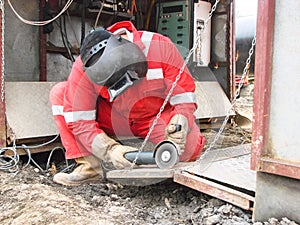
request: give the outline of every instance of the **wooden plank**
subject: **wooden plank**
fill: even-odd
[[[254,197],[227,187],[197,176],[196,176],[184,171],[180,171],[182,172],[175,172],[174,177],[174,181],[178,183],[196,190],[203,193],[207,194],[225,201],[240,207],[244,209],[251,210],[252,210],[254,199]]]
[[[155,165],[144,165],[136,166],[135,168],[131,169],[117,170],[113,170],[107,171],[105,175],[107,179],[111,181],[120,183],[124,185],[142,186],[149,185],[161,182],[167,179],[171,179],[174,175],[174,171],[180,170],[181,168],[185,167],[190,163],[179,162],[181,163],[176,164],[173,168],[167,169],[161,169],[159,168]],[[106,167],[104,164],[104,168]]]
[[[158,178],[172,178],[174,173],[174,170],[172,169],[162,169],[158,168],[155,166],[149,166],[147,167],[142,167],[133,169],[123,170],[113,170],[108,172],[107,174],[107,178],[110,179],[120,178],[129,179],[133,178],[138,179]]]
[[[155,184],[171,178],[172,178],[174,174],[174,170],[162,170],[154,165],[152,166],[144,166],[137,168],[131,169],[117,170],[113,170],[106,172],[105,176],[108,180],[119,183],[123,185],[136,186],[143,186]]]

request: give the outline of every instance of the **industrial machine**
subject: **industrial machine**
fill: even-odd
[[[157,3],[157,18],[158,20],[157,31],[162,34],[170,38],[176,45],[180,52],[183,57],[186,57],[190,47],[191,43],[191,38],[192,38],[189,34],[191,29],[192,29],[190,21],[191,17],[191,7],[189,7],[189,1],[173,1],[171,2]]]

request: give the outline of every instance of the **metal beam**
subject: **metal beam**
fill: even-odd
[[[40,26],[39,29],[39,55],[40,63],[39,67],[40,71],[40,76],[39,80],[42,81],[47,81],[47,62],[46,43],[46,38],[47,40],[46,34],[43,33],[43,26]],[[40,8],[39,12],[39,16],[40,20],[43,20],[43,8],[45,5],[45,0],[40,0],[39,6]]]
[[[265,172],[274,174],[288,177],[293,178],[300,179],[300,164],[298,163],[288,161],[280,159],[275,159],[266,157],[262,157],[259,161],[259,165],[258,170],[262,172]]]
[[[256,50],[255,61],[260,63],[255,63],[255,79],[254,96],[253,113],[254,111],[253,120],[252,146],[251,169],[256,170],[258,166],[259,157],[266,155],[267,147],[267,141],[269,125],[270,99],[271,80],[272,68],[273,37],[274,27],[275,4],[275,0],[262,0],[258,2],[257,26],[256,41]]]

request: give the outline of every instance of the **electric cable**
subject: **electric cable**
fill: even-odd
[[[98,13],[94,24],[94,28],[96,28],[98,23],[98,21],[102,12],[104,4],[104,2],[102,1],[100,1],[101,3],[100,2],[101,6]]]
[[[66,44],[65,46],[67,49],[67,50],[72,62],[76,61],[75,60],[71,51],[72,46],[70,42],[69,41],[66,29],[66,18],[65,16],[61,17],[63,18],[63,28],[64,36]]]
[[[0,150],[0,170],[7,172],[12,173],[15,175],[19,172],[19,163],[20,157],[18,153],[17,154],[17,149],[21,149],[24,150],[28,158],[28,159],[24,167],[25,168],[31,163],[32,163],[38,168],[40,172],[45,173],[49,171],[50,167],[51,159],[54,151],[59,150],[61,150],[64,154],[66,167],[60,172],[72,170],[71,169],[75,166],[75,163],[69,165],[69,163],[65,156],[65,152],[63,147],[56,147],[51,150],[48,157],[45,169],[44,169],[33,159],[31,154],[30,149],[33,149],[46,146],[47,145],[54,142],[59,136],[59,134],[57,134],[54,138],[47,142],[41,144],[29,146],[23,144],[20,146],[15,145],[15,141],[12,147],[8,147],[2,148]],[[10,155],[6,154],[5,153],[5,152],[10,151],[14,154]]]
[[[59,17],[69,8],[73,1],[74,0],[68,0],[67,2],[61,11],[53,18],[49,20],[41,21],[33,21],[27,20],[20,16],[16,10],[15,10],[10,1],[11,0],[8,0],[8,3],[12,10],[19,19],[23,22],[30,25],[38,26],[42,26],[50,23],[55,20]]]
[[[73,26],[71,18],[68,10],[66,10],[67,16],[69,23],[74,35],[75,39],[77,43],[77,46],[80,46],[79,41],[77,37],[77,35]]]
[[[59,25],[61,36],[62,41],[64,46],[67,51],[68,56],[71,61],[75,60],[74,59],[68,46],[65,39],[65,35],[63,30],[63,26],[62,19],[60,16],[59,21]]]
[[[145,30],[148,30],[149,28],[149,27],[151,16],[152,11],[155,4],[155,1],[157,0],[151,0],[150,6],[148,11],[145,23]]]

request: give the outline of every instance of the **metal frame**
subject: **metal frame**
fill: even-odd
[[[272,76],[272,64],[273,44],[275,5],[275,0],[266,0],[264,1],[258,1],[258,6],[256,44],[256,53],[255,57],[257,62],[255,65],[255,78],[254,99],[253,110],[254,114],[253,119],[252,148],[251,169],[254,170],[268,173],[280,175],[293,178],[300,179],[300,164],[291,162],[281,159],[274,159],[271,154],[268,144],[270,109],[271,80]]]
[[[267,142],[269,123],[270,101],[271,78],[272,70],[271,66],[272,64],[273,40],[274,23],[275,5],[275,0],[266,0],[264,1],[258,1],[257,27],[256,42],[256,53],[255,58],[257,63],[255,65],[255,79],[254,96],[253,113],[254,111],[253,120],[252,147],[251,169],[255,170],[259,170],[259,160],[262,156],[267,154]]]

